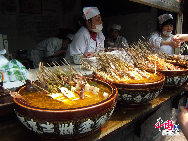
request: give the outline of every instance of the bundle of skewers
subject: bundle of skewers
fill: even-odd
[[[82,63],[83,66],[91,70],[103,78],[109,80],[113,82],[115,81],[119,83],[145,83],[143,82],[147,79],[149,82],[151,78],[152,80],[154,74],[146,71],[144,70],[140,70],[139,68],[135,68],[135,66],[130,63],[128,59],[128,61],[126,61],[123,51],[119,52],[118,56],[117,56],[113,54],[103,53],[99,53],[97,54],[98,62],[98,67],[96,67],[83,60]]]
[[[141,80],[140,82],[146,78],[153,78],[152,73],[157,74],[158,71],[163,73],[164,71],[169,73],[169,70],[173,75],[175,74],[179,76],[180,74],[185,76],[181,76],[186,78],[187,74],[187,67],[188,61],[184,59],[182,59],[176,56],[173,56],[166,54],[159,50],[157,50],[153,47],[152,47],[150,43],[146,41],[139,40],[137,43],[134,43],[130,45],[125,44],[125,48],[122,49],[118,51],[114,54],[110,52],[100,53],[97,54],[97,58],[98,66],[94,66],[87,62],[83,60],[82,61],[82,65],[87,68],[91,70],[102,77],[111,81],[114,81],[126,83],[139,83],[139,80]],[[135,80],[134,82],[132,81]]]
[[[165,53],[159,50],[157,50],[148,42],[139,40],[138,42],[128,46],[131,48],[125,48],[125,50],[132,58],[134,62],[134,66],[140,68],[138,69],[144,70],[148,72],[159,72],[165,75],[165,86],[181,86],[187,81],[188,77],[188,61],[184,59],[179,58],[178,56],[165,54]]]
[[[128,46],[130,47],[125,48],[125,51],[132,57],[135,66],[143,70],[153,71],[160,70],[178,70],[187,69],[188,61],[184,59],[179,58],[178,56],[174,56],[166,54],[159,50],[156,51],[156,50],[149,42],[140,40],[138,42]]]
[[[84,99],[85,96],[84,93],[85,90],[90,88],[90,87],[94,88],[91,90],[97,92],[99,91],[97,87],[90,86],[88,83],[89,80],[86,79],[86,76],[78,72],[67,62],[67,64],[69,68],[68,69],[62,68],[57,64],[54,63],[54,65],[53,69],[50,67],[43,66],[43,65],[41,62],[39,65],[39,70],[37,74],[37,78],[38,78],[36,81],[32,82],[29,80],[26,81],[26,90],[29,91],[41,91],[41,90],[46,93],[50,96],[55,99],[59,97],[62,95],[67,98],[75,100],[73,98],[80,99],[78,98]],[[56,99],[59,100],[61,99]]]
[[[137,67],[134,63],[140,61],[141,66],[142,65],[144,64],[141,64],[143,61],[149,65],[153,65],[149,62],[145,62],[145,58],[143,58],[141,53],[142,53],[141,49],[137,51],[141,51],[139,55],[135,54],[135,48],[130,48],[128,53],[127,49],[122,49],[118,51],[106,52],[98,53],[97,56],[98,67],[94,66],[87,62],[83,60],[82,59],[82,64],[84,67],[93,71],[93,77],[109,81],[115,85],[118,89],[119,96],[118,98],[118,102],[129,107],[130,106],[131,108],[143,105],[154,99],[159,95],[162,90],[164,84],[165,78],[165,76],[161,73],[155,72],[157,73],[147,71],[143,69]]]

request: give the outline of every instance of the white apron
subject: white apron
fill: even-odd
[[[37,68],[40,61],[41,63],[45,58],[53,55],[54,53],[62,48],[62,39],[56,38],[57,37],[53,37],[46,39],[38,43],[31,51],[31,59],[33,62],[34,67]]]
[[[165,39],[162,38],[159,33],[155,33],[153,34],[152,34],[149,40],[152,46],[153,46],[157,49],[155,50],[161,50],[161,51],[170,55],[173,55],[173,48],[171,46],[167,45],[162,45],[161,47],[161,42],[164,41],[172,41],[173,40],[173,36],[175,35],[172,35],[169,37]]]
[[[83,54],[89,52],[95,52],[99,50],[103,50],[104,48],[104,42],[105,38],[102,32],[97,33],[96,41],[93,40],[90,36],[90,34],[87,28],[83,27],[81,27],[75,35],[71,43],[68,48],[66,55],[66,59],[70,60],[70,61],[72,60],[72,56],[74,55],[78,55]]]

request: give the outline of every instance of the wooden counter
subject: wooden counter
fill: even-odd
[[[114,140],[121,137],[121,138],[127,136],[131,135],[131,137],[137,138],[139,141],[141,137],[142,139],[142,134],[144,134],[143,129],[146,125],[149,118],[155,115],[149,123],[151,125],[148,130],[153,130],[154,126],[154,125],[157,121],[156,119],[160,117],[165,121],[172,117],[171,116],[170,114],[173,106],[174,101],[176,107],[178,103],[178,101],[185,93],[181,87],[181,89],[179,88],[180,89],[167,90],[163,91],[159,96],[147,105],[145,107],[141,107],[133,111],[128,111],[125,107],[121,105],[117,105],[113,114],[111,118],[102,126],[101,130],[100,130],[93,134],[80,140],[80,141],[84,141],[86,140],[90,141],[101,140]],[[11,114],[11,115],[1,118],[0,123],[0,140],[5,141],[44,141],[50,140],[34,134],[24,127],[20,121],[18,121],[18,120],[14,114]],[[157,131],[158,133],[158,129],[154,129],[156,133]]]

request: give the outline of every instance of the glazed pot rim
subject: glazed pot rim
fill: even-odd
[[[95,79],[92,80],[97,81],[104,84],[105,85],[106,85],[111,88],[112,92],[111,96],[108,98],[102,101],[101,102],[86,106],[82,107],[67,109],[52,109],[42,108],[31,106],[23,101],[22,99],[18,98],[13,98],[13,100],[16,104],[20,106],[31,110],[47,112],[56,112],[54,113],[62,112],[60,113],[65,112],[63,113],[70,112],[75,112],[87,110],[96,108],[102,106],[100,105],[104,105],[110,102],[115,99],[116,99],[118,92],[117,87],[113,84],[112,83],[97,79],[93,78]],[[24,86],[19,89],[20,90],[26,86]]]
[[[185,70],[158,70],[158,72],[188,72],[188,69],[183,69]]]
[[[115,85],[130,86],[144,86],[153,85],[161,83],[165,81],[165,75],[162,73],[158,72],[156,73],[161,75],[161,77],[158,81],[146,83],[126,83],[128,84],[124,83],[120,83],[113,81],[111,81],[100,76],[96,73],[94,71],[94,76],[97,76],[95,77],[100,78],[110,82],[111,83]]]

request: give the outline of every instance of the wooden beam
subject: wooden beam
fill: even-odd
[[[128,0],[131,1],[136,2],[142,4],[154,7],[160,9],[165,10],[170,12],[181,13],[181,8],[179,0]]]

